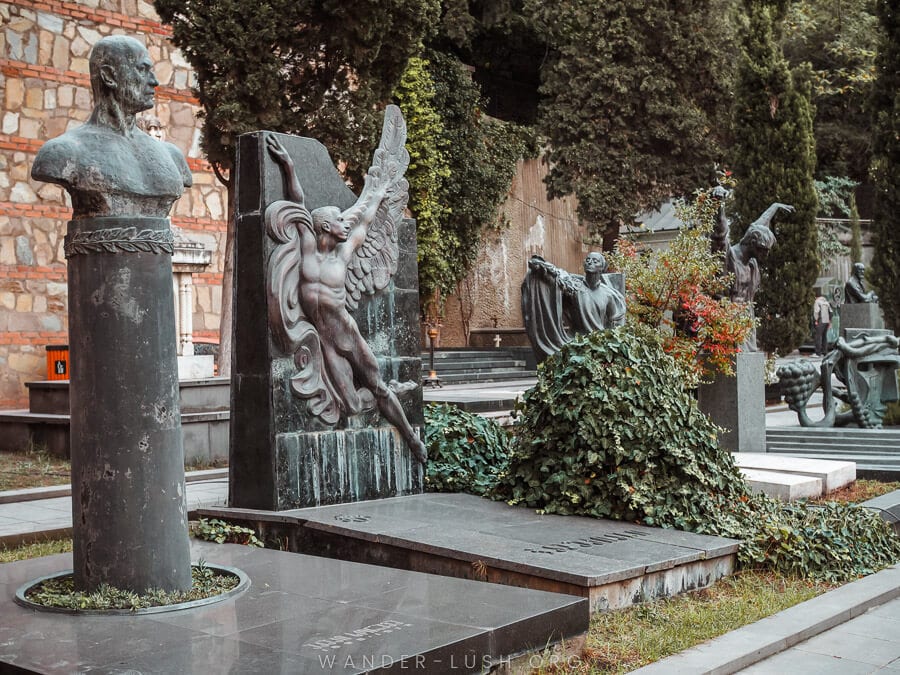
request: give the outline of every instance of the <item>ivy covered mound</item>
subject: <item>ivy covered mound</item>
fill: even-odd
[[[429,458],[425,480],[425,489],[432,492],[463,492],[483,496],[493,489],[500,475],[505,471],[509,456],[511,438],[505,430],[488,419],[465,411],[452,404],[426,405],[425,412],[426,424],[424,440]]]
[[[587,515],[742,539],[739,557],[742,566],[766,565],[784,573],[839,581],[870,572],[900,560],[900,540],[880,517],[858,506],[833,504],[823,508],[801,505],[787,505],[749,491],[729,452],[718,447],[717,428],[697,407],[691,395],[683,389],[673,360],[663,352],[657,337],[648,331],[635,334],[633,326],[578,337],[541,366],[537,385],[525,395],[508,469],[495,488],[494,497],[550,513]]]

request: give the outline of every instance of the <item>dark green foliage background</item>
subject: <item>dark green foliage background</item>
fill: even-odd
[[[509,459],[510,439],[505,429],[484,417],[464,411],[453,405],[440,404],[425,406],[425,442],[429,458],[425,481],[426,490],[437,492],[464,492],[477,495],[485,495],[494,487],[498,478],[505,470]]]
[[[604,248],[610,248],[621,224],[630,224],[642,210],[656,208],[663,200],[711,182],[714,162],[720,158],[718,144],[727,130],[725,113],[729,99],[724,75],[728,68],[731,37],[728,3],[717,0],[677,3],[661,0],[617,0],[613,1],[577,0],[549,3],[542,0],[524,0],[525,12],[550,44],[545,64],[541,67],[541,111],[537,128],[548,140],[548,193],[552,198],[576,194],[580,213],[594,238],[604,235]]]
[[[764,281],[756,297],[756,314],[760,321],[759,344],[764,351],[788,354],[799,346],[808,335],[810,311],[814,300],[813,285],[818,275],[816,214],[817,200],[813,181],[815,154],[808,86],[808,73],[791,72],[778,44],[782,15],[761,2],[749,3],[750,20],[744,36],[735,90],[733,129],[732,165],[738,184],[735,191],[732,239],[738,241],[749,225],[775,201],[795,206],[795,213],[777,215],[772,228],[778,240],[762,267]]]
[[[334,159],[346,161],[348,175],[358,181],[367,168],[378,137],[382,110],[410,57],[418,51],[421,39],[435,27],[439,17],[439,0],[188,0],[153,0],[161,19],[173,27],[173,41],[184,53],[195,71],[204,119],[202,146],[210,162],[224,172],[232,167],[236,137],[242,133],[264,129],[314,137],[328,147]]]
[[[872,277],[888,326],[900,332],[900,225],[897,218],[900,213],[900,13],[895,0],[877,0],[877,12],[885,34],[876,59],[877,77],[871,102],[874,114],[873,143],[875,154],[872,172],[876,187],[874,223],[875,233],[875,251],[872,263]]]

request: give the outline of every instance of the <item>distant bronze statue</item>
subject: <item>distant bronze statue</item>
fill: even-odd
[[[859,261],[853,265],[853,271],[851,276],[846,283],[844,293],[845,302],[850,304],[861,303],[878,303],[878,298],[874,291],[865,291],[865,265]]]
[[[584,333],[611,328],[624,324],[625,308],[624,289],[616,286],[610,275],[606,275],[607,265],[604,256],[596,251],[588,254],[584,262],[584,276],[570,273],[555,266],[538,256],[533,256],[528,263],[528,271],[522,284],[522,309],[526,330],[538,361],[542,361],[558,351],[578,333]]]
[[[153,64],[145,47],[136,39],[125,36],[109,36],[100,40],[92,50],[89,63],[94,109],[87,123],[43,144],[32,167],[32,178],[62,185],[71,195],[74,219],[97,216],[167,216],[172,204],[192,182],[191,174],[183,155],[177,147],[167,142],[160,143],[137,127],[135,115],[154,106],[154,89],[159,83],[152,70]]]
[[[165,131],[161,122],[157,116],[150,114],[145,114],[137,117],[137,123],[138,127],[153,138],[160,141],[165,140]]]
[[[344,212],[331,205],[308,211],[291,156],[273,136],[267,140],[268,150],[283,169],[288,199],[271,203],[264,212],[268,235],[278,243],[269,260],[270,324],[285,353],[293,354],[298,371],[290,380],[293,394],[308,401],[309,412],[328,424],[336,424],[342,418],[375,407],[400,433],[420,462],[426,462],[426,449],[406,417],[393,389],[402,390],[411,385],[392,382],[390,387],[382,381],[375,356],[351,315],[363,294],[371,294],[386,287],[397,268],[398,255],[397,232],[408,198],[408,183],[403,176],[410,160],[405,148],[406,126],[398,107],[387,106],[381,140],[357,202]]]
[[[732,301],[749,305],[751,316],[755,315],[753,302],[761,282],[759,261],[763,261],[776,242],[776,238],[769,225],[776,214],[780,211],[793,212],[795,207],[775,202],[755,221],[749,226],[743,236],[737,244],[729,245],[730,221],[727,216],[725,202],[732,192],[721,186],[717,186],[713,191],[713,196],[720,201],[715,225],[710,237],[712,251],[724,253],[724,271],[733,275],[729,296]],[[756,340],[756,331],[754,327],[741,349],[745,351],[758,351]]]
[[[900,398],[896,373],[900,366],[899,339],[888,330],[870,329],[847,329],[846,336],[838,339],[833,350],[824,357],[818,367],[812,362],[802,359],[779,368],[777,374],[782,385],[786,401],[791,409],[797,412],[800,424],[805,427],[832,427],[855,423],[861,428],[880,428],[887,409],[887,404]],[[824,418],[814,421],[809,418],[806,407],[813,392],[822,386]],[[833,382],[833,375],[842,386],[836,387]],[[839,411],[838,400],[847,407]]]

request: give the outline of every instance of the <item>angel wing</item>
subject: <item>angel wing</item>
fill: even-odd
[[[410,160],[406,147],[406,124],[399,107],[392,105],[386,107],[380,145],[375,151],[372,164],[368,171],[362,193],[354,206],[343,213],[344,220],[354,226],[373,205],[372,200],[379,200],[373,220],[368,227],[366,240],[354,253],[349,263],[345,281],[347,294],[345,303],[349,311],[355,310],[364,294],[371,295],[387,286],[397,269],[399,255],[398,231],[408,199],[408,183],[404,176]]]

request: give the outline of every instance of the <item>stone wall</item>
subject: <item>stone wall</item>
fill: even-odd
[[[440,347],[455,347],[466,346],[464,315],[469,317],[469,326],[473,332],[469,342],[473,346],[491,346],[494,326],[501,329],[502,345],[527,345],[521,311],[521,283],[525,275],[529,258],[536,254],[569,271],[582,273],[585,255],[592,249],[583,243],[585,231],[577,220],[577,201],[573,198],[548,200],[543,180],[548,168],[539,158],[520,162],[503,210],[508,225],[497,231],[485,233],[477,263],[461,286],[461,293],[448,297],[439,342]]]
[[[194,186],[174,205],[172,223],[182,229],[185,236],[213,251],[213,262],[204,273],[195,275],[194,338],[198,341],[218,341],[227,196],[199,151],[198,103],[190,91],[192,76],[189,65],[169,42],[170,30],[159,22],[151,3],[140,0],[17,0],[14,4],[0,3],[0,195],[0,408],[22,407],[27,397],[24,382],[45,379],[45,345],[67,344],[66,264],[61,245],[71,212],[67,194],[59,187],[30,180],[30,170],[35,153],[44,142],[85,121],[92,110],[87,60],[92,45],[107,34],[130,34],[146,42],[159,83],[155,113],[164,125],[167,139],[184,151],[194,176]]]

